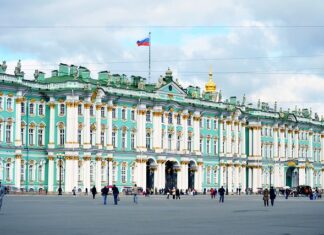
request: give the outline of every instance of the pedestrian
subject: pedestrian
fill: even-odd
[[[273,187],[271,187],[270,190],[270,196],[271,206],[275,205],[274,204],[274,201],[276,197],[276,195],[275,191]]]
[[[133,198],[133,202],[136,204],[138,204],[138,196],[137,198],[138,192],[138,188],[136,184],[135,183],[132,189]]]
[[[117,205],[118,203],[119,190],[118,189],[116,186],[117,185],[113,185],[112,189],[113,193],[114,201],[114,205]]]
[[[239,195],[241,195],[241,188],[239,188]]]
[[[219,202],[224,203],[224,199],[225,189],[224,190],[223,185],[218,191],[220,198],[219,197]]]
[[[106,205],[107,203],[107,198],[109,190],[108,187],[106,187],[106,186],[102,188],[101,191],[103,198],[103,204]]]
[[[176,192],[176,199],[179,199],[180,201],[180,191],[177,187]]]
[[[269,190],[266,188],[263,192],[263,196],[264,206],[269,206]]]
[[[174,200],[176,195],[176,190],[174,186],[172,190],[172,196]]]
[[[88,196],[88,188],[85,188],[85,196]]]
[[[289,199],[288,198],[290,191],[288,188],[285,190],[285,196],[286,194],[285,199]]]
[[[76,196],[76,188],[75,186],[72,190],[73,196]]]
[[[95,199],[95,195],[97,194],[97,191],[95,186],[93,186],[93,188],[91,190],[92,196],[93,194],[93,199]]]
[[[167,199],[169,199],[170,195],[170,189],[167,189]]]
[[[211,199],[213,199],[214,195],[214,189],[212,187],[210,190]]]
[[[2,185],[0,181],[0,212],[1,210],[2,205],[3,201],[3,200],[5,193],[5,189]]]

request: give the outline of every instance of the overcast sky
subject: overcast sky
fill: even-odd
[[[148,71],[148,47],[136,47],[136,41],[144,38],[152,31],[152,73],[151,82],[155,82],[162,73],[169,67],[184,86],[195,85],[203,87],[208,78],[209,66],[213,67],[215,81],[217,85],[217,90],[221,89],[224,97],[237,96],[240,100],[245,93],[248,101],[255,103],[260,99],[273,105],[276,100],[279,107],[295,109],[296,104],[299,108],[312,107],[313,113],[318,111],[320,116],[324,114],[324,1],[320,0],[285,0],[259,1],[207,0],[193,1],[189,0],[139,1],[120,0],[116,1],[83,0],[57,1],[12,1],[1,1],[0,10],[0,60],[6,60],[9,65],[7,72],[12,73],[18,59],[22,59],[22,68],[30,79],[35,69],[43,70],[48,75],[60,62],[85,66],[91,70],[92,77],[97,78],[97,71],[106,70],[116,73],[132,74],[147,77]],[[194,27],[196,26],[231,26],[229,27]]]

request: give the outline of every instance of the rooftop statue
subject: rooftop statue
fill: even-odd
[[[258,99],[257,108],[260,109],[261,107],[261,103],[260,99]]]
[[[35,70],[34,75],[35,80],[37,80],[39,76],[39,71],[37,70]]]
[[[16,67],[15,68],[14,73],[16,76],[21,74],[21,60],[19,60]]]
[[[318,113],[315,113],[315,120],[318,121],[319,121],[319,118]]]
[[[274,106],[274,110],[276,113],[277,109],[277,101],[275,101]]]
[[[246,102],[246,97],[244,93],[242,103],[243,107],[244,106]]]
[[[6,61],[3,61],[1,67],[0,65],[0,70],[5,73],[7,68]]]
[[[78,68],[75,68],[74,74],[73,75],[74,79],[78,79],[79,72]]]
[[[222,100],[222,91],[220,89],[219,94],[219,102],[223,101]]]

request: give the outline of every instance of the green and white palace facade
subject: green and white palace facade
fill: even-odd
[[[0,68],[0,181],[16,190],[33,190],[46,189],[50,192],[57,192],[61,180],[63,192],[71,192],[74,187],[82,191],[95,185],[99,189],[105,185],[116,184],[120,189],[131,186],[135,183],[141,187],[158,189],[176,187],[183,190],[195,188],[199,193],[205,189],[223,186],[233,193],[239,188],[244,192],[246,188],[251,188],[255,192],[260,188],[272,186],[278,187],[303,185],[324,188],[324,121],[307,109],[284,110],[260,101],[256,104],[246,103],[245,97],[239,101],[235,96],[223,101],[221,92],[217,90],[210,71],[204,91],[198,87],[190,86],[185,88],[174,78],[170,69],[155,84],[147,83],[143,77],[112,74],[107,71],[100,72],[97,79],[90,78],[90,71],[86,67],[62,64],[47,78],[43,72],[35,70],[34,79],[25,79],[19,62],[13,74],[7,73],[5,61]]]

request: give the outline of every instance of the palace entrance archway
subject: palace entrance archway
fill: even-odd
[[[287,171],[286,172],[286,186],[292,187],[296,187],[298,186],[299,178],[298,169],[295,167],[288,167]]]
[[[195,189],[195,172],[197,171],[197,167],[195,162],[194,161],[190,161],[188,167],[188,188],[192,190]]]
[[[146,164],[146,185],[147,189],[153,189],[154,191],[154,178],[155,170],[157,169],[157,165],[153,159],[149,159]],[[144,190],[146,190],[145,188]]]
[[[174,186],[176,189],[177,185],[177,172],[180,168],[179,164],[175,161],[167,161],[165,164],[165,188],[168,189],[172,189]]]

